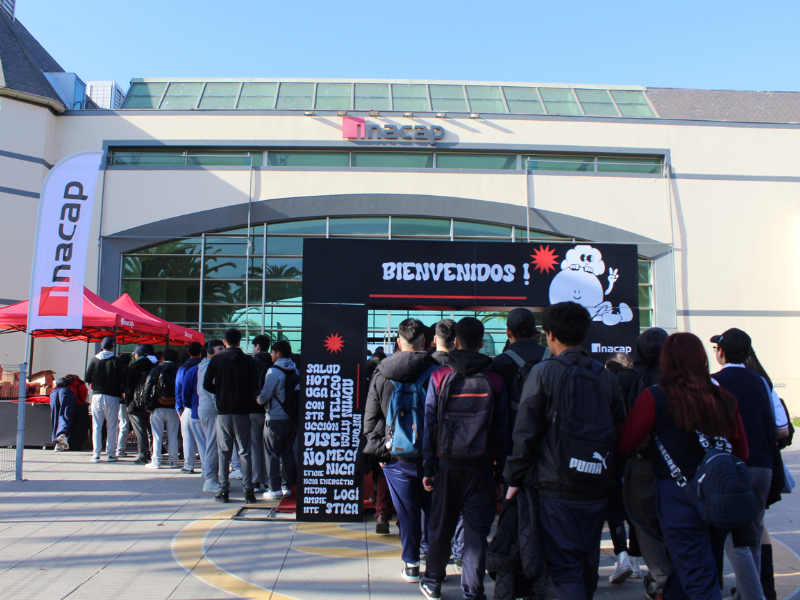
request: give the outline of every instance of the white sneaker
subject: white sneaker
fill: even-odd
[[[93,463],[99,463],[100,461],[100,460],[99,456],[92,456],[91,461]]]
[[[624,551],[617,555],[617,561],[615,564],[615,571],[609,578],[610,583],[615,584],[622,584],[633,572],[632,567],[627,552]]]
[[[281,491],[274,492],[274,491],[269,490],[263,494],[263,499],[268,500],[273,500],[282,499],[283,495]]]
[[[145,465],[146,468],[157,469],[159,469],[161,465],[159,464],[161,463],[156,463],[152,461]]]
[[[630,576],[631,579],[642,579],[642,574],[640,564],[640,557],[630,557],[630,561],[632,569],[632,573]]]
[[[236,469],[238,470],[231,471],[229,475],[229,479],[242,480],[243,476],[241,470]]]
[[[291,488],[287,487],[282,487],[281,494],[282,492],[282,496],[287,498],[292,496],[292,492]]]
[[[218,482],[208,482],[208,481],[204,484],[202,492],[213,492],[215,493],[220,491],[220,486]]]
[[[60,434],[56,439],[56,446],[58,450],[64,451],[69,449],[69,445],[68,440],[65,434]]]

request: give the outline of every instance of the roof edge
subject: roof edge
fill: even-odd
[[[60,102],[47,97],[20,91],[5,87],[0,87],[0,97],[8,97],[35,104],[48,107],[54,114],[60,114],[66,112],[66,106]]]

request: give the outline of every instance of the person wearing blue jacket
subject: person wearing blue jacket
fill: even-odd
[[[180,418],[183,443],[184,465],[181,471],[188,474],[193,473],[196,465],[196,455],[200,446],[201,456],[205,454],[205,443],[201,446],[196,433],[198,429],[202,432],[198,411],[199,401],[197,391],[197,367],[201,360],[202,345],[196,341],[189,344],[188,351],[190,358],[177,370],[175,385],[176,398],[175,403],[175,409]],[[188,374],[194,369],[194,379]]]

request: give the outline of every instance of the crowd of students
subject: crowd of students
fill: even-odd
[[[769,536],[764,527],[764,510],[789,489],[779,451],[791,442],[789,417],[744,332],[734,328],[710,339],[720,370],[712,375],[704,345],[695,335],[650,328],[639,336],[632,356],[613,355],[605,366],[593,360],[582,346],[593,321],[584,307],[566,301],[546,308],[541,320],[546,345],[541,345],[534,314],[521,307],[508,313],[506,349],[493,359],[482,352],[485,326],[476,318],[445,319],[428,328],[416,318],[400,322],[395,353],[376,352],[368,362],[369,383],[360,461],[371,463],[376,490],[376,533],[389,534],[392,515],[396,511],[402,550],[402,578],[417,584],[428,600],[439,600],[448,562],[454,559],[461,568],[461,588],[467,600],[483,600],[488,554],[498,600],[522,597],[543,598],[549,586],[561,600],[592,599],[598,585],[601,534],[608,521],[616,558],[611,584],[641,578],[647,598],[721,599],[723,553],[729,557],[736,579],[735,599],[775,599]],[[166,429],[169,467],[178,469],[178,431],[183,439],[184,473],[194,473],[196,452],[201,456],[205,491],[214,492],[216,501],[229,502],[231,472],[241,478],[246,502],[255,502],[257,490],[270,500],[290,495],[295,475],[298,373],[288,341],[271,342],[265,335],[253,338],[254,357],[240,350],[241,332],[230,328],[223,339],[188,346],[189,359],[179,366],[176,352],[167,349],[160,362],[148,346],[138,346],[129,365],[114,355],[111,338],[89,365],[85,380],[92,386],[93,462],[100,461],[103,421],[108,431],[107,460],[113,462],[124,452],[128,419],[137,439],[137,463],[153,468],[162,466],[162,436]],[[69,446],[61,413],[77,381],[61,381],[52,398],[56,450]],[[502,512],[491,546],[488,538],[502,500]]]

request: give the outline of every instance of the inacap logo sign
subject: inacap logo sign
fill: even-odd
[[[624,353],[628,354],[632,352],[632,348],[628,346],[604,346],[599,343],[591,343],[591,353]]]
[[[382,125],[375,123],[367,122],[364,118],[347,116],[343,118],[342,138],[351,139],[379,140],[383,139],[390,140],[419,142],[424,141],[434,146],[435,141],[444,139],[445,131],[440,125],[430,127],[419,125],[414,126],[410,125],[397,126],[393,125]]]

